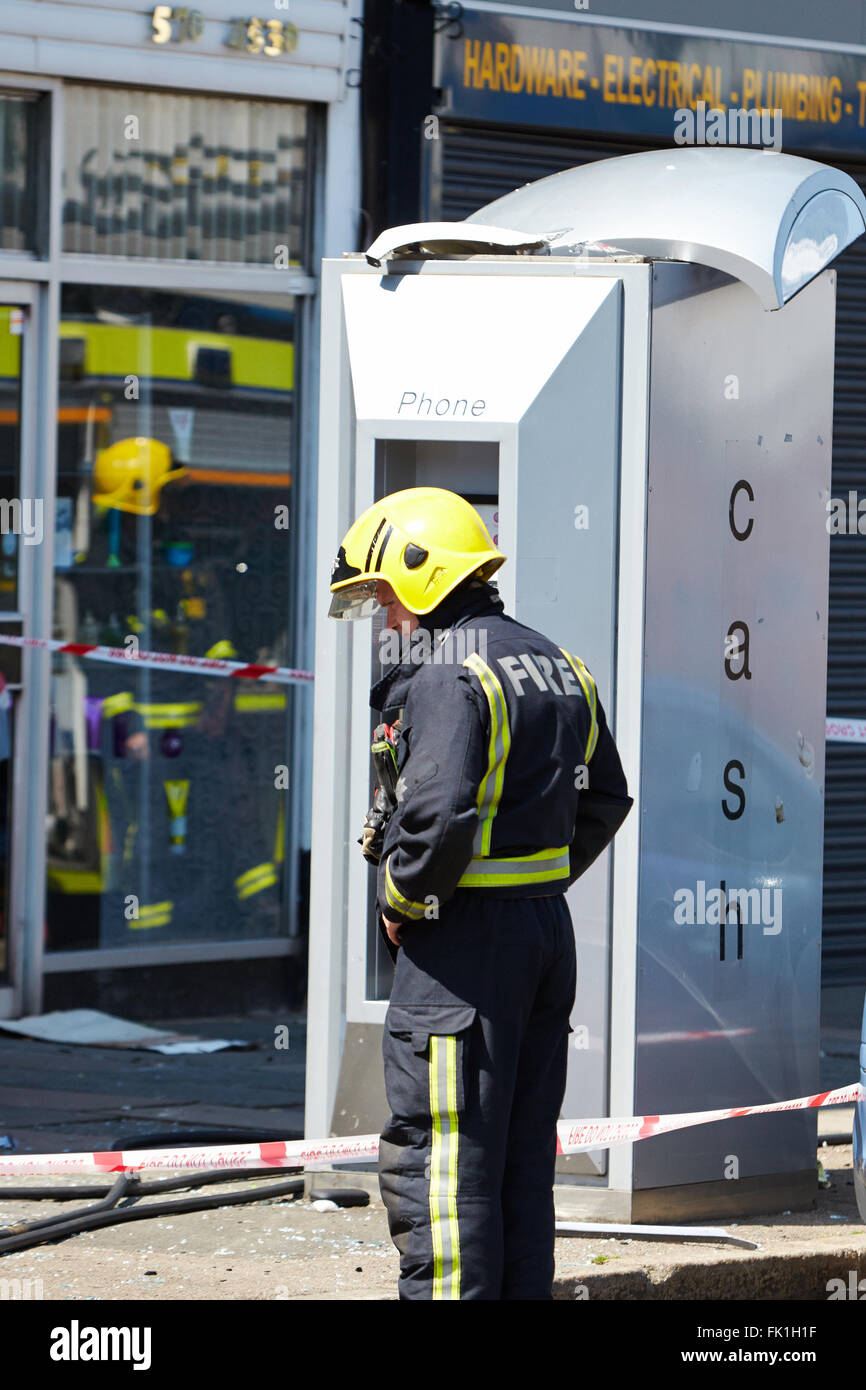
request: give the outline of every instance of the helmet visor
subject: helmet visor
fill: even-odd
[[[332,618],[351,620],[371,617],[381,609],[376,596],[379,582],[376,578],[362,581],[339,590],[332,595],[328,616]]]

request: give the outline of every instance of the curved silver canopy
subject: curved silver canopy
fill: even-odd
[[[774,151],[734,147],[685,147],[613,158],[583,165],[528,184],[482,208],[463,222],[414,224],[384,231],[369,248],[366,259],[376,266],[395,255],[462,256],[480,253],[578,255],[587,244],[604,244],[653,259],[673,259],[712,266],[752,286],[766,309],[778,309],[866,230],[866,199],[853,178],[825,164]]]
[[[866,229],[866,200],[853,178],[827,165],[774,151],[734,147],[686,148],[655,151],[593,162],[526,185],[479,210],[466,221],[541,234],[553,254],[565,254],[577,243],[601,241],[653,258],[682,260],[713,266],[751,285],[766,309],[778,309]]]

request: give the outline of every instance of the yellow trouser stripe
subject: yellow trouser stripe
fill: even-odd
[[[102,715],[107,718],[113,717],[120,713],[126,712],[134,708],[134,698],[132,692],[119,692],[104,699],[102,707]]]
[[[273,865],[271,861],[265,861],[249,869],[236,877],[235,882],[237,887],[241,887],[248,882],[254,879],[273,871]]]
[[[457,1041],[455,1036],[446,1037],[447,1067],[447,1092],[450,1133],[448,1176],[448,1211],[451,1240],[451,1299],[460,1299],[460,1248],[457,1206],[458,1152],[457,1083]]]
[[[173,905],[172,901],[168,900],[160,903],[150,904],[140,904],[138,910],[138,919],[128,919],[127,926],[131,929],[145,929],[165,925],[171,922]]]
[[[493,823],[502,794],[506,761],[510,750],[511,740],[506,700],[502,686],[492,669],[475,653],[471,653],[463,662],[479,679],[489,704],[491,724],[488,754],[488,766],[479,786],[477,800],[479,822],[473,846],[477,854],[485,856],[489,853]]]
[[[287,705],[287,695],[278,693],[239,693],[234,695],[234,708],[239,712],[262,712],[285,709]]]
[[[282,864],[284,857],[284,825],[285,821],[284,804],[282,796],[279,801],[278,810],[278,814],[273,859],[276,864]]]
[[[134,708],[143,717],[146,729],[187,727],[195,724],[201,712],[202,702],[186,702],[184,703],[137,703]]]
[[[438,1087],[439,1037],[431,1036],[429,1040],[429,1073],[430,1109],[432,1124],[429,1199],[433,1256],[433,1287],[432,1298],[442,1298],[443,1266],[443,1254],[439,1199],[439,1189],[441,1181],[442,1149],[442,1137]]]
[[[432,1132],[429,1197],[433,1254],[433,1277],[432,1298],[436,1300],[460,1298],[460,1252],[457,1207],[458,1123],[457,1106],[457,1040],[455,1035],[431,1035],[429,1042],[429,1079]]]
[[[598,735],[597,712],[597,694],[594,680],[580,659],[573,657],[564,649],[560,648],[574,671],[581,685],[585,697],[590,710],[591,718],[590,730],[585,751],[585,756],[588,763],[592,756],[596,746]]]
[[[276,871],[272,862],[267,862],[247,871],[235,879],[238,899],[244,899],[277,883],[278,879]]]

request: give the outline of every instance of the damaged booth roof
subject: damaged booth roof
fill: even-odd
[[[499,254],[582,256],[588,252],[685,261],[710,266],[750,285],[768,311],[780,308],[866,230],[866,199],[853,178],[825,164],[767,149],[679,147],[591,162],[528,184],[475,212],[464,222],[415,224],[384,231],[365,253],[376,267],[391,259]]]

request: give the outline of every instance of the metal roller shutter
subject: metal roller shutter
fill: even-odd
[[[643,141],[614,140],[441,122],[430,216],[447,220],[461,220],[480,207],[526,183],[590,161],[659,147]],[[866,984],[866,745],[830,743],[826,749],[826,783],[822,970],[824,983]],[[846,498],[850,489],[866,495],[866,236],[835,261],[838,277],[833,449],[833,496]],[[828,665],[828,714],[866,717],[866,537],[838,535],[831,542]],[[866,191],[866,165],[853,165],[826,158],[853,176]]]
[[[866,745],[828,743],[826,766],[822,970],[824,983],[863,984],[866,980]],[[838,258],[837,314],[833,441],[833,496],[847,499],[849,489],[866,494],[866,240],[862,238]],[[828,656],[828,714],[866,717],[866,536],[839,535],[831,538]],[[835,161],[866,190],[866,165],[853,166]]]
[[[442,121],[438,143],[439,176],[431,193],[431,202],[440,204],[430,215],[443,220],[461,220],[484,205],[526,183],[593,160],[634,153],[657,147],[663,142],[584,140],[570,134],[550,134],[480,126],[459,125]]]

